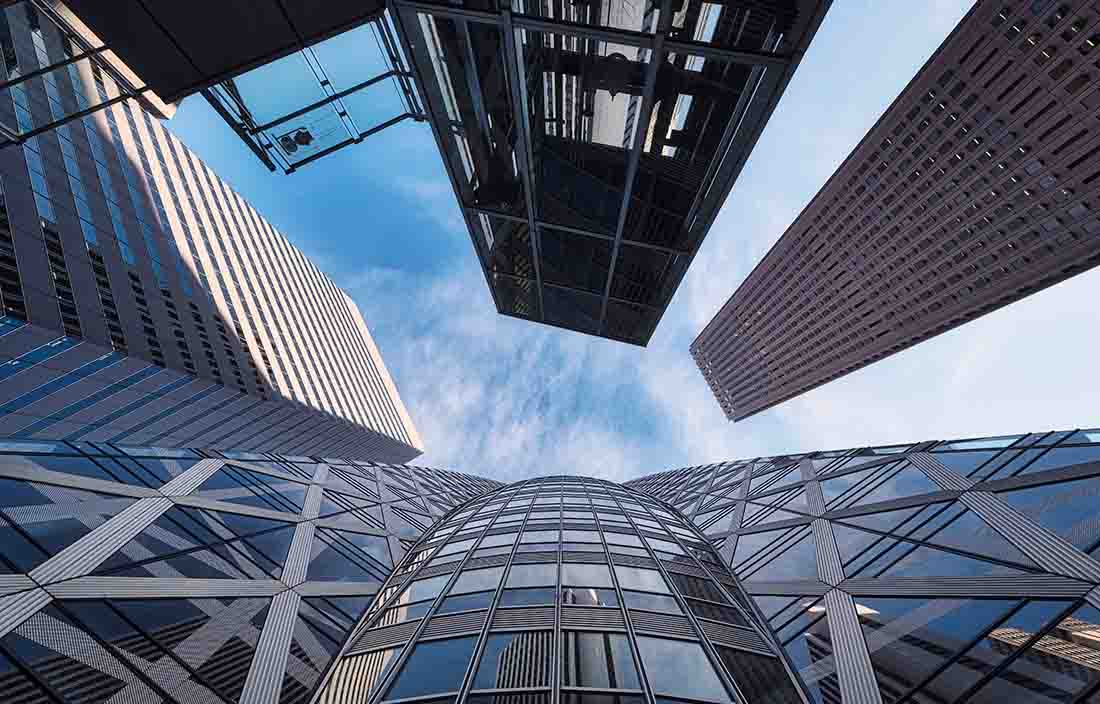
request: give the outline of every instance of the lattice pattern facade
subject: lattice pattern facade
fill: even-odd
[[[1100,701],[1100,516],[1100,430],[1054,432],[950,442],[935,442],[761,458],[670,471],[626,484],[672,503],[711,539],[766,618],[814,703],[1026,702],[1033,704]]]
[[[974,7],[692,344],[692,355],[728,417],[737,421],[1100,264],[1100,81],[1100,4],[1089,0],[1039,2],[983,0]]]
[[[409,546],[447,510],[499,485],[453,472],[321,458],[173,450],[93,444],[3,442],[0,449],[0,684],[10,702],[308,702],[344,640]]]

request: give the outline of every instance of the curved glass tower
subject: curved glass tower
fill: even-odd
[[[550,477],[516,483],[458,507],[426,533],[395,570],[360,628],[350,639],[318,701],[328,704],[413,701],[482,704],[672,704],[678,702],[805,702],[766,628],[759,627],[755,611],[711,545],[679,512],[643,494],[606,481],[574,477]]]

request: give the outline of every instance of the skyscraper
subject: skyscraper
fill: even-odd
[[[421,453],[421,442],[355,303],[133,98],[112,66],[78,45],[78,35],[61,27],[63,18],[24,1],[0,10],[0,37],[7,88],[0,97],[0,119],[22,143],[0,151],[0,359],[0,436],[272,451],[406,461]],[[79,118],[36,135],[37,130],[75,117]]]
[[[1075,430],[752,458],[664,472],[620,485],[581,477],[545,477],[507,485],[456,472],[343,460],[180,449],[130,448],[97,443],[3,443],[0,453],[0,682],[8,702],[124,701],[367,704],[406,700],[466,704],[727,704],[810,704],[1093,703],[1100,692],[1100,430]]]
[[[255,2],[244,11],[214,9],[216,36],[248,35],[228,48],[207,34],[210,16],[131,0],[69,2],[162,95],[175,99],[200,90],[267,167],[291,172],[334,151],[361,142],[392,124],[410,119],[429,123],[499,313],[640,345],[646,345],[823,18],[829,0],[732,0],[720,3],[611,0],[569,4],[557,10],[541,3],[520,3],[509,8],[476,1],[454,4],[397,0],[387,3],[328,3],[324,14],[310,12],[302,2]],[[379,52],[357,72],[347,70],[349,57],[378,41]],[[268,98],[272,89],[293,95],[293,108]]]
[[[1096,79],[1100,19],[1088,2],[978,2],[691,345],[691,353],[729,419],[741,419],[1100,264],[1100,221],[1096,209],[1100,179],[1100,139],[1095,130],[1100,96]]]

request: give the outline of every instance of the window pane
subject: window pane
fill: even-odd
[[[426,614],[433,602],[429,600],[413,604],[399,606],[389,609],[379,622],[379,625],[390,625],[418,618]]]
[[[499,534],[485,537],[479,545],[479,548],[483,548],[497,546],[501,546],[505,545],[510,546],[514,544],[516,537],[516,533],[508,533],[506,534]]]
[[[560,700],[563,704],[645,704],[646,700],[642,695],[620,695],[593,693],[562,692]]]
[[[624,591],[624,597],[627,607],[639,609],[681,614],[682,612],[674,597],[668,596],[663,596],[638,592]]]
[[[458,690],[472,655],[477,637],[465,637],[417,644],[410,657],[386,695],[387,700],[406,698],[454,691]]]
[[[577,632],[567,631],[562,633],[562,646],[563,686],[571,686],[628,689],[640,689],[640,682],[631,654],[629,642],[624,634]]]
[[[615,571],[621,587],[625,589],[633,589],[669,593],[669,588],[659,571],[620,566],[616,566]]]
[[[702,649],[698,643],[639,636],[638,641],[641,657],[654,693],[689,697],[720,702],[729,701],[729,696]]]
[[[719,656],[733,679],[749,701],[763,704],[785,702],[798,702],[800,698],[784,666],[778,659],[718,646]]]
[[[507,577],[506,586],[513,587],[539,586],[556,585],[557,564],[535,564],[513,565]]]
[[[538,531],[527,531],[522,534],[521,542],[527,543],[536,542],[552,542],[556,543],[558,539],[558,531],[554,530],[540,530]]]
[[[568,585],[602,587],[612,587],[612,582],[610,572],[607,566],[596,564],[584,564],[562,563],[562,585]]]
[[[493,634],[488,637],[473,684],[473,689],[525,688],[550,685],[550,676],[552,645],[552,631],[534,631],[521,633]]]
[[[567,604],[587,606],[618,606],[619,602],[614,589],[575,588],[562,588],[562,603]]]
[[[451,575],[442,575],[440,576],[415,581],[410,584],[403,595],[398,600],[402,602],[413,602],[433,598],[439,594],[449,579]]]
[[[450,594],[457,594],[468,592],[495,589],[499,584],[504,571],[504,567],[495,567],[495,568],[467,571],[461,574],[452,588]]]
[[[492,601],[495,591],[485,591],[475,593],[446,597],[437,612],[439,614],[475,609],[488,608]]]
[[[499,604],[501,606],[519,606],[549,604],[554,604],[556,591],[554,588],[537,588],[533,589],[507,589],[503,591]]]
[[[731,606],[687,599],[689,609],[698,617],[740,625],[748,625],[746,620],[737,609]]]
[[[443,555],[452,554],[465,551],[473,545],[474,541],[473,539],[469,539],[445,545],[440,551],[439,555]]]

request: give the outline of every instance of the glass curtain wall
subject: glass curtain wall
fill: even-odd
[[[573,704],[668,704],[675,702],[798,702],[803,700],[765,630],[757,627],[752,607],[710,545],[681,515],[651,498],[609,482],[571,477],[551,477],[518,483],[460,508],[430,531],[398,567],[347,648],[319,700],[327,704],[410,701],[492,704],[567,702]]]

